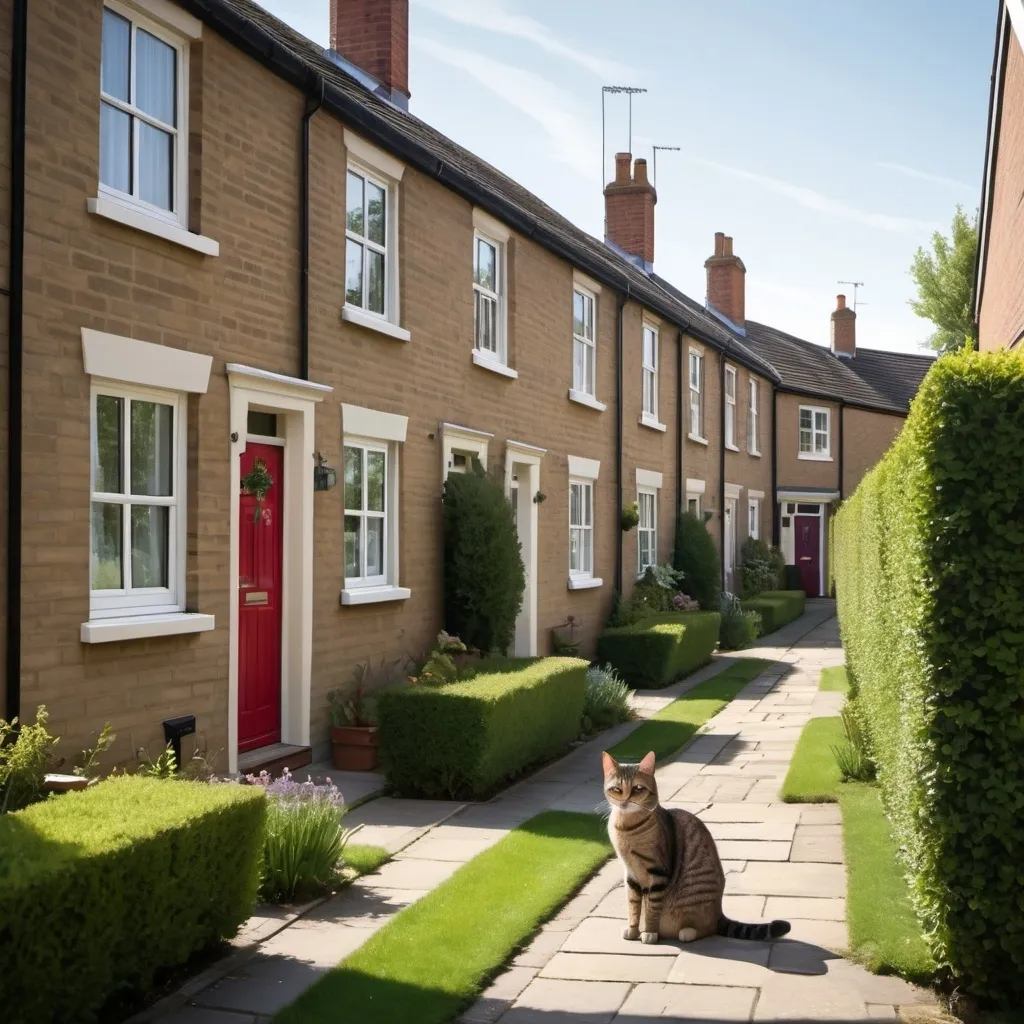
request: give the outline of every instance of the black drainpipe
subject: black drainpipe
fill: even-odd
[[[300,221],[300,247],[301,253],[299,314],[300,318],[300,379],[309,380],[309,292],[310,246],[309,242],[310,144],[310,123],[313,116],[319,109],[324,100],[324,80],[317,75],[314,81],[314,94],[308,98],[302,119],[302,139],[300,201],[301,206]]]
[[[842,502],[844,496],[843,492],[844,472],[844,419],[845,403],[840,401],[839,408],[837,445],[838,443],[838,473],[837,490],[839,494],[839,502]]]
[[[27,0],[14,0],[13,13],[11,85],[11,133],[9,285],[8,462],[8,492],[6,610],[6,717],[8,721],[20,714],[21,692],[22,462],[23,300],[24,265],[26,103],[27,29]]]
[[[676,423],[676,492],[675,513],[677,521],[682,512],[684,491],[683,466],[684,427],[683,422],[684,405],[683,400],[683,373],[684,361],[683,357],[684,341],[684,332],[680,329],[677,334],[677,378]]]
[[[781,540],[779,509],[777,489],[777,401],[778,391],[773,385],[772,390],[771,460],[771,482],[772,522],[772,542],[774,547],[778,548]]]
[[[725,544],[726,537],[725,494],[725,468],[726,464],[725,451],[725,426],[726,420],[725,377],[726,359],[730,349],[730,345],[727,341],[720,358],[720,465],[719,502],[721,526],[721,555],[720,559],[721,569],[721,585],[724,592],[726,583]],[[735,532],[735,522],[733,526]]]
[[[618,339],[616,413],[617,417],[616,446],[616,492],[617,496],[616,515],[617,552],[616,559],[615,589],[618,594],[622,594],[623,560],[623,545],[622,532],[617,521],[623,506],[623,401],[624,379],[623,370],[624,348],[624,310],[629,294],[629,287],[627,282],[626,294],[618,297]]]

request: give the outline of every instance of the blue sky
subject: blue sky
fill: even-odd
[[[602,235],[601,85],[634,85],[649,91],[633,100],[633,154],[650,158],[652,145],[680,146],[680,152],[659,152],[655,269],[697,299],[705,297],[704,260],[712,251],[714,231],[730,233],[747,269],[747,317],[825,344],[831,311],[842,280],[862,280],[857,341],[867,347],[917,351],[932,329],[906,306],[914,288],[907,272],[914,252],[937,228],[947,232],[957,202],[973,213],[979,201],[997,0],[632,0],[411,0],[410,110],[505,172],[593,235]],[[260,0],[265,7],[320,44],[328,45],[328,0]],[[614,152],[628,145],[626,97],[608,96],[605,178],[610,177]]]

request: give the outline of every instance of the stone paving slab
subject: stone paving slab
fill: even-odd
[[[756,988],[725,987],[693,984],[642,984],[636,986],[623,1005],[620,1016],[632,1020],[638,1017],[661,1021],[670,1020],[691,1022],[704,1020],[718,1022],[749,1021],[758,993]]]

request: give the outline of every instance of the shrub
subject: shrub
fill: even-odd
[[[875,767],[869,755],[865,736],[858,720],[852,704],[848,703],[842,708],[841,715],[846,740],[840,745],[831,748],[844,781],[869,782],[873,780],[875,775]]]
[[[744,609],[739,600],[732,594],[723,594],[721,601],[721,618],[719,636],[719,642],[722,650],[738,650],[750,646],[762,633],[762,620],[758,612]]]
[[[444,541],[444,596],[446,629],[469,645],[485,652],[496,650],[504,653],[511,644],[525,588],[525,574],[512,510],[499,480],[485,474],[474,462],[474,471],[466,474],[451,474],[445,484],[443,502]]]
[[[249,787],[184,782],[173,784],[131,776],[106,780],[82,792],[69,793],[0,818],[0,1000],[14,1022],[89,1021],[110,996],[123,989],[147,990],[158,970],[183,964],[198,950],[231,937],[252,912],[258,884],[266,802],[261,792]]]
[[[798,618],[803,614],[806,604],[806,596],[803,590],[797,591],[766,591],[756,597],[742,600],[743,610],[757,612],[762,619],[763,635],[772,633]]]
[[[43,797],[45,775],[56,760],[55,748],[59,740],[51,735],[47,731],[48,714],[45,706],[38,706],[34,725],[24,724],[19,729],[17,717],[10,723],[0,719],[0,812],[20,810]]]
[[[594,666],[586,671],[586,686],[581,727],[584,734],[608,728],[629,720],[632,714],[629,688],[610,664],[602,668]]]
[[[642,577],[637,582],[629,602],[637,616],[666,612],[674,610],[673,597],[678,593],[684,574],[668,565],[651,565],[646,568]]]
[[[635,688],[662,688],[703,666],[710,660],[718,640],[720,615],[716,612],[696,612],[643,617],[629,625],[605,629],[599,637],[597,649],[598,661],[612,665],[628,684]]]
[[[492,792],[498,785],[527,767],[557,755],[579,734],[586,684],[586,661],[568,658],[551,658],[530,662],[510,662],[506,670],[482,671],[472,679],[438,687],[410,687],[382,692],[378,699],[381,752],[389,782],[402,794],[423,797],[478,798]]]
[[[777,590],[783,584],[785,564],[781,553],[762,540],[748,537],[741,549],[743,595],[747,597],[753,597],[765,591]]]
[[[686,511],[678,516],[676,526],[675,548],[673,564],[676,569],[684,573],[681,589],[699,602],[703,609],[718,609],[721,590],[721,563],[713,540],[703,520]]]
[[[839,511],[835,531],[836,593],[848,667],[856,683],[856,703],[898,845],[903,849],[912,882],[912,898],[937,962],[964,991],[1014,1006],[1024,995],[1024,906],[1020,898],[1020,865],[1024,860],[1024,422],[1024,360],[1014,353],[960,353],[942,358],[926,376],[900,437]]]

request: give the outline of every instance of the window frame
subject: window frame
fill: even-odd
[[[700,518],[701,512],[701,497],[699,494],[689,493],[686,496],[686,505],[687,511],[693,514],[698,518]],[[690,507],[692,502],[693,508]]]
[[[703,442],[706,440],[704,433],[704,398],[705,356],[703,351],[690,347],[688,354],[688,379],[689,401],[688,419],[689,423],[688,436],[692,439]],[[694,421],[695,415],[699,422],[695,426]],[[696,366],[696,380],[694,372]]]
[[[658,489],[649,487],[637,487],[637,502],[639,518],[637,525],[637,578],[642,577],[648,567],[657,564],[658,550],[657,546],[658,522]],[[644,563],[642,557],[642,546],[640,540],[642,534],[649,534],[649,551],[653,558],[652,562]],[[650,498],[651,524],[644,527],[644,514],[645,498]]]
[[[748,498],[748,537],[755,539],[760,539],[760,499],[752,498]]]
[[[364,538],[360,550],[360,568],[363,572],[361,576],[351,577],[347,575],[347,563],[343,568],[344,590],[348,591],[378,588],[394,585],[391,570],[393,563],[392,548],[397,542],[397,521],[393,509],[397,499],[395,483],[397,479],[396,469],[397,451],[392,442],[352,435],[344,435],[342,458],[342,529],[344,546],[345,518],[357,515],[360,519],[360,537]],[[367,457],[370,452],[382,453],[385,459],[384,478],[383,510],[379,512],[367,509]],[[344,469],[347,448],[361,450],[362,510],[348,508],[345,492]],[[382,562],[383,573],[372,576],[365,575],[366,559],[366,523],[369,518],[380,519],[383,525]]]
[[[397,296],[397,191],[394,181],[370,165],[349,156],[345,171],[345,246],[344,261],[346,281],[344,287],[344,307],[361,316],[398,326]],[[385,227],[383,244],[371,241],[366,234],[360,235],[349,228],[347,215],[348,203],[348,186],[350,173],[363,179],[363,211],[364,231],[366,227],[366,184],[370,183],[383,190],[385,197]],[[384,308],[382,314],[370,309],[367,304],[368,288],[367,251],[381,252],[384,258]],[[347,247],[350,240],[363,247],[362,275],[362,305],[357,305],[349,301],[347,283]]]
[[[760,456],[759,434],[760,428],[759,405],[759,382],[752,374],[748,380],[748,454],[755,456]]]
[[[572,374],[573,378],[572,392],[596,400],[597,396],[596,380],[597,362],[597,354],[596,350],[598,306],[597,297],[595,293],[575,282],[573,288],[573,309],[572,313],[573,327]],[[591,330],[592,336],[589,340],[583,335],[577,334],[575,328],[575,302],[577,294],[591,303]],[[592,369],[591,390],[586,389],[586,381],[580,381],[577,377],[577,362],[576,358],[577,346],[589,347],[590,351]]]
[[[473,237],[472,270],[473,312],[473,351],[474,357],[504,368],[508,368],[506,278],[507,247],[505,241],[479,227],[475,227]],[[496,301],[495,328],[497,352],[479,346],[479,331],[477,315],[477,294],[484,294]],[[476,281],[477,252],[480,241],[495,249],[495,282],[497,291],[490,291]]]
[[[90,387],[90,489],[89,512],[89,620],[94,621],[128,616],[141,617],[179,613],[185,610],[187,492],[187,397],[180,392],[94,379]],[[132,505],[165,506],[170,509],[168,521],[167,587],[153,588],[122,587],[116,590],[94,590],[93,585],[95,561],[93,552],[92,505],[98,503],[119,505],[122,509],[121,548],[123,582],[131,578],[131,531],[129,510]],[[172,496],[132,495],[130,489],[131,401],[170,405],[172,409]],[[122,492],[100,492],[95,489],[97,422],[97,399],[101,396],[119,398],[123,401],[121,469],[124,488]]]
[[[594,575],[595,559],[594,526],[594,488],[597,480],[576,476],[569,476],[569,507],[568,511],[569,531],[568,559],[570,584],[576,582],[596,579]],[[589,550],[590,560],[589,569],[579,568],[574,569],[572,563],[572,542],[574,531],[582,531],[582,540],[589,541],[589,549],[585,544],[580,551],[585,555]],[[574,524],[572,512],[573,505],[572,492],[575,487],[581,488],[585,503],[581,505],[581,509],[589,509],[589,526],[585,521],[587,517],[583,516],[584,522]]]
[[[734,451],[739,451],[736,441],[737,435],[737,411],[736,394],[738,383],[738,375],[735,367],[726,365],[725,370],[725,435],[724,442],[727,449]],[[730,393],[730,380],[731,382],[731,396]]]
[[[167,26],[147,13],[145,5],[131,6],[115,0],[104,0],[102,11],[108,10],[130,23],[129,98],[126,102],[104,92],[101,79],[98,91],[100,110],[106,104],[125,113],[131,118],[132,192],[128,193],[104,183],[97,172],[97,196],[123,208],[187,231],[189,218],[189,85],[190,69],[189,58],[191,39],[188,35]],[[172,127],[143,112],[134,104],[136,76],[136,36],[139,27],[173,49],[176,53],[175,84],[176,125]],[[167,210],[141,199],[137,194],[139,133],[135,127],[137,120],[173,135],[172,156],[172,210]],[[97,141],[102,149],[102,117],[97,132]]]
[[[655,423],[659,422],[659,400],[660,378],[659,372],[660,354],[660,334],[658,326],[646,321],[642,324],[641,341],[641,378],[642,398],[641,413],[643,422]],[[646,351],[648,331],[653,339],[653,359],[649,364]],[[653,383],[650,390],[653,408],[648,408],[648,379]]]
[[[802,460],[819,461],[832,461],[831,444],[831,408],[819,406],[800,405],[798,412],[798,458]],[[804,435],[808,430],[810,434],[810,450],[804,450]],[[803,427],[803,419],[805,412],[811,416],[811,423],[809,428]],[[823,432],[818,426],[818,415],[825,415],[825,426]],[[823,433],[825,438],[825,448],[818,448],[818,439]]]

